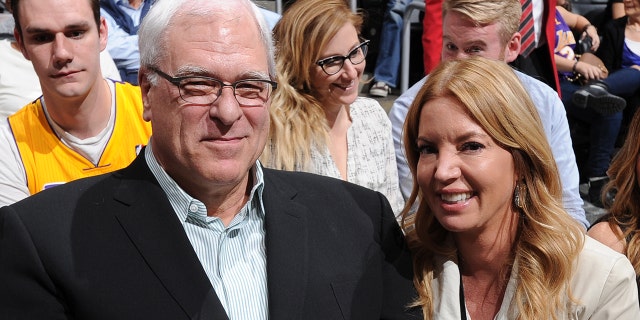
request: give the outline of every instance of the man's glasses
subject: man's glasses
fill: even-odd
[[[340,56],[340,55],[328,57],[317,61],[316,64],[320,66],[324,72],[328,75],[333,75],[339,72],[343,67],[345,60],[349,59],[352,64],[355,65],[362,63],[366,57],[370,40],[365,40],[356,47],[345,56]]]
[[[269,98],[273,90],[277,87],[277,83],[273,81],[262,79],[247,79],[239,80],[230,84],[226,84],[222,81],[214,78],[201,76],[173,77],[155,68],[150,69],[179,88],[180,97],[185,101],[189,103],[201,105],[209,105],[216,101],[221,94],[224,87],[231,87],[238,103],[242,106],[252,107],[264,105]]]

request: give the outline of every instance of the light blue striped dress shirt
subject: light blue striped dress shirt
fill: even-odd
[[[264,183],[261,166],[257,163],[251,171],[254,175],[254,184],[248,201],[226,228],[218,217],[208,217],[205,205],[200,201],[191,197],[165,172],[154,158],[151,140],[145,151],[145,159],[151,171],[166,194],[194,249],[217,295],[231,320],[240,319],[268,319],[268,296],[267,289],[264,217],[265,213],[262,198]]]

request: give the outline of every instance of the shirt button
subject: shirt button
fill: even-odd
[[[198,206],[195,204],[190,204],[189,209],[190,212],[195,213],[198,211]]]

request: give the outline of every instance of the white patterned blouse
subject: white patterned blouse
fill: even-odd
[[[389,201],[397,218],[404,205],[404,200],[400,191],[393,140],[391,130],[391,123],[385,111],[377,101],[371,98],[359,97],[351,105],[349,110],[352,123],[347,133],[347,181],[382,193]],[[327,148],[321,152],[312,147],[311,162],[307,171],[300,167],[296,168],[297,171],[305,171],[341,179],[340,173]]]

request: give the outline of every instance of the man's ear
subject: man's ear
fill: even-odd
[[[152,111],[150,107],[150,104],[148,95],[150,91],[152,85],[148,78],[148,74],[150,71],[145,67],[141,66],[138,73],[138,82],[141,90],[143,106],[143,119],[146,121],[151,121],[152,117]]]
[[[507,43],[507,45],[505,49],[505,62],[509,63],[514,61],[516,59],[520,52],[521,48],[521,34],[518,32],[516,32]]]
[[[107,45],[108,33],[108,29],[106,21],[104,17],[100,17],[100,22],[98,26],[99,37],[100,41],[100,50],[101,52],[105,49]]]
[[[25,49],[24,42],[17,28],[14,28],[14,38],[15,38],[19,48],[21,52],[25,58],[26,59],[30,61],[30,59],[28,53]]]

